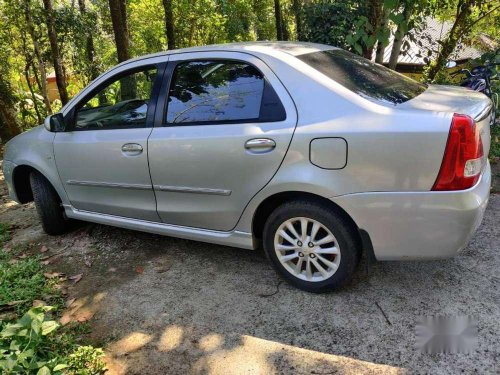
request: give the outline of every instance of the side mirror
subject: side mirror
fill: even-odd
[[[53,132],[61,132],[65,131],[66,127],[63,116],[61,113],[57,113],[46,117],[44,121],[44,126],[48,131]]]
[[[446,63],[446,67],[449,68],[453,68],[457,66],[457,65],[456,61],[449,61]]]

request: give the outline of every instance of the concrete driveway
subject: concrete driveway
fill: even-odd
[[[164,237],[97,225],[80,225],[71,233],[58,237],[48,237],[42,233],[33,205],[18,206],[3,196],[0,205],[0,221],[14,225],[13,243],[30,242],[47,246],[51,269],[71,275],[83,273],[81,281],[68,289],[69,307],[63,317],[64,322],[71,320],[90,321],[92,329],[90,340],[105,347],[111,374],[350,374],[425,373],[440,374],[463,373],[500,373],[500,195],[493,195],[481,227],[466,250],[454,259],[429,262],[387,262],[374,264],[368,272],[363,263],[352,283],[334,294],[313,295],[297,290],[282,282],[261,253]],[[415,323],[420,315],[468,314],[478,322],[479,340],[477,350],[467,355],[432,355],[419,353],[415,348]]]

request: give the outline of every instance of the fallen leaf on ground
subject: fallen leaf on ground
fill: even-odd
[[[7,312],[1,312],[0,315],[0,321],[8,321],[16,319],[18,317],[16,312],[14,311],[9,311]]]
[[[47,272],[49,273],[44,273],[44,276],[49,279],[57,278],[58,277],[63,276],[63,273],[57,272]]]
[[[33,300],[32,305],[34,307],[45,306],[48,304],[45,301],[41,300]]]
[[[65,306],[68,308],[72,306],[71,305],[76,301],[76,298],[72,298],[70,299],[65,302]]]
[[[54,256],[50,256],[43,258],[42,259],[41,263],[44,265],[48,265],[53,263],[59,259],[59,255],[52,255]]]
[[[25,259],[27,256],[27,254],[25,253],[23,253],[16,258],[21,259]]]
[[[172,266],[160,266],[162,267],[157,267],[156,270],[157,273],[163,273],[168,271],[171,267]]]
[[[136,272],[142,274],[144,272],[144,268],[141,266],[137,266],[135,270]]]
[[[48,248],[44,245],[43,245],[40,250],[41,253],[47,252],[48,250]]]
[[[92,262],[89,260],[85,260],[85,262],[84,262],[86,266],[90,268],[92,266]]]
[[[79,274],[72,276],[68,278],[69,280],[73,281],[74,284],[78,283],[82,278],[83,277],[83,273],[82,273],[80,274]]]
[[[19,261],[16,259],[10,259],[8,263],[12,265],[17,263]]]
[[[107,270],[110,272],[115,272],[118,270],[114,267],[112,267]]]

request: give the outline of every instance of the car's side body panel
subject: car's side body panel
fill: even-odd
[[[160,221],[156,211],[156,203],[148,168],[147,140],[152,128],[138,128],[136,129],[79,131],[56,133],[54,144],[54,152],[60,177],[72,205],[77,209],[153,221]],[[121,150],[124,144],[139,144],[144,149],[140,155],[128,156]]]
[[[299,114],[299,121],[289,150],[278,172],[265,188],[249,203],[240,220],[236,229],[246,231],[252,229],[253,214],[261,202],[272,195],[285,191],[302,191],[329,198],[357,192],[390,191],[429,191],[434,183],[440,167],[447,140],[452,114],[427,112],[410,109],[400,110],[375,104],[348,91],[296,58],[292,61],[270,57],[265,61],[273,70],[281,72],[280,77],[291,94]],[[309,158],[309,146],[312,139],[331,136],[346,139],[349,150],[346,167],[334,171],[311,165]]]
[[[234,228],[244,208],[253,196],[268,183],[278,169],[288,149],[297,121],[297,114],[294,104],[285,88],[271,70],[259,59],[249,54],[232,52],[202,52],[198,53],[177,54],[170,57],[170,63],[198,60],[210,61],[216,59],[223,61],[236,61],[250,64],[260,71],[279,97],[286,112],[286,120],[271,122],[242,122],[226,124],[199,125],[167,124],[163,126],[164,114],[161,110],[163,102],[158,104],[156,125],[148,141],[151,177],[156,195],[158,212],[164,223],[216,230],[230,230]],[[274,147],[267,149],[247,149],[246,142],[262,139],[274,142]],[[165,82],[164,92],[168,91],[167,82]]]
[[[147,141],[152,129],[156,102],[156,97],[152,96],[149,101],[143,103],[146,109],[144,124],[140,121],[137,128],[135,124],[109,129],[103,128],[79,128],[57,133],[54,139],[54,154],[61,181],[64,186],[70,202],[76,209],[152,221],[160,221],[156,208],[156,201],[149,172]],[[123,73],[127,74],[130,69],[156,69],[157,73],[152,83],[152,95],[159,89],[165,63],[154,59],[145,59],[119,69],[112,74],[106,74],[83,91],[80,99],[74,103],[66,117],[68,122],[74,123],[75,108],[79,108],[99,90],[104,88]],[[140,150],[135,152],[127,151],[127,147],[134,147]],[[100,112],[93,111],[89,116],[87,108],[86,119]],[[118,102],[115,108],[132,100]],[[127,120],[125,114],[123,118],[117,117],[119,122]],[[112,106],[106,106],[107,114]]]

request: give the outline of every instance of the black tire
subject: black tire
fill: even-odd
[[[345,284],[353,274],[361,258],[361,244],[356,229],[350,221],[346,219],[342,213],[313,201],[302,200],[285,203],[274,210],[268,218],[265,225],[263,235],[263,244],[266,255],[270,260],[273,266],[277,271],[286,281],[300,289],[310,292],[321,293],[334,290]],[[288,271],[286,269],[279,260],[274,248],[274,239],[276,232],[283,223],[288,220],[297,217],[303,217],[312,219],[317,221],[326,227],[333,235],[337,241],[340,252],[340,262],[337,269],[333,275],[322,281],[307,281],[299,278]]]
[[[32,172],[30,175],[30,182],[37,212],[41,221],[42,227],[45,232],[50,235],[57,235],[65,233],[68,229],[69,223],[68,219],[64,216],[64,210],[61,204],[61,201],[57,193],[51,184],[43,175],[38,172]]]

